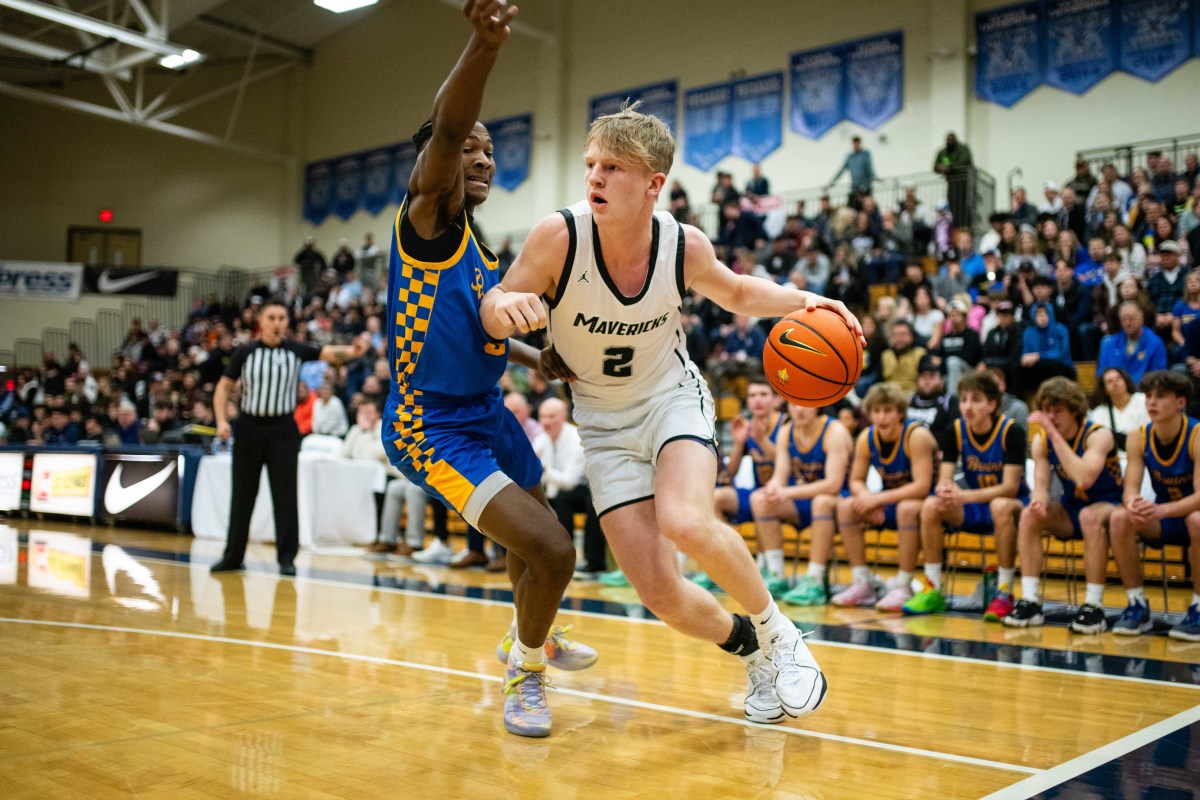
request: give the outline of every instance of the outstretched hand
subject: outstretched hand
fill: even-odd
[[[463,13],[471,23],[476,37],[485,43],[498,48],[510,35],[509,23],[517,16],[518,8],[514,5],[510,5],[504,0],[466,0],[463,9]]]

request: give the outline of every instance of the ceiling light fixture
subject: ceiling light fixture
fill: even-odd
[[[343,13],[376,4],[378,0],[314,0],[314,4],[335,13]]]
[[[179,55],[174,54],[165,56],[160,59],[158,63],[162,66],[169,69],[181,69],[200,60],[202,55],[193,49],[186,49]]]

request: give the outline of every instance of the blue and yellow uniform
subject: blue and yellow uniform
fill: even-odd
[[[1075,538],[1082,538],[1082,532],[1079,521],[1079,512],[1088,505],[1104,502],[1116,505],[1123,503],[1123,476],[1115,443],[1106,457],[1105,465],[1089,490],[1079,487],[1069,477],[1061,464],[1053,447],[1047,443],[1049,463],[1059,477],[1063,490],[1060,502],[1072,522]],[[1093,432],[1103,427],[1096,423],[1086,420],[1081,423],[1072,446],[1073,453],[1082,457],[1088,439]]]
[[[1144,464],[1155,494],[1156,503],[1162,504],[1179,500],[1193,494],[1195,463],[1193,456],[1195,440],[1200,427],[1200,420],[1187,416],[1176,441],[1165,445],[1171,451],[1167,457],[1163,457],[1153,433],[1153,423],[1147,423],[1142,428]],[[1161,543],[1165,544],[1186,545],[1190,540],[1184,517],[1160,519]]]
[[[382,437],[391,462],[409,479],[461,514],[476,487],[499,471],[525,490],[540,483],[542,467],[517,419],[504,407],[498,382],[507,365],[507,341],[491,339],[482,326],[479,309],[484,294],[499,282],[498,259],[477,240],[464,207],[446,232],[433,242],[420,239],[407,218],[407,198],[395,220],[388,278],[388,357],[392,376]],[[494,479],[488,484],[493,494],[501,488]]]
[[[947,461],[960,457],[967,488],[974,490],[998,486],[1003,480],[1004,466],[1015,465],[1023,468],[1016,499],[1027,505],[1030,498],[1030,490],[1024,475],[1026,440],[1023,429],[1012,419],[1001,415],[983,442],[977,439],[964,418],[956,419],[953,426],[955,452],[946,452],[945,457]],[[994,524],[989,503],[964,503],[963,508],[964,521],[961,530],[973,533],[994,533]]]
[[[870,426],[867,431],[870,462],[880,476],[885,490],[895,489],[913,481],[910,442],[913,431],[920,427],[920,423],[907,419],[896,442],[889,442],[881,439],[874,425]],[[884,507],[885,515],[883,525],[885,529],[897,529],[896,504],[891,504]],[[892,445],[890,455],[884,455],[888,445]]]
[[[796,438],[797,431],[794,424],[788,443],[788,447],[791,466],[791,483],[802,484],[811,484],[824,479],[827,455],[824,446],[824,438],[833,420],[826,415],[821,430],[814,443],[806,450],[802,450]],[[801,530],[810,526],[812,522],[812,497],[794,500]],[[841,490],[841,497],[849,496],[847,475]]]
[[[752,437],[747,437],[745,452],[752,459],[754,484],[754,488],[734,487],[737,493],[738,509],[735,524],[740,524],[754,521],[750,501],[750,496],[755,489],[761,488],[772,478],[774,471],[774,457],[768,458],[759,443]],[[785,415],[776,411],[776,420],[769,437],[770,443],[775,443],[784,420]]]

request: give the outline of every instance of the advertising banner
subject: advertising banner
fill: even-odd
[[[174,297],[177,291],[178,271],[164,268],[130,268],[88,266],[84,267],[84,285],[86,292],[106,295],[123,294]]]
[[[19,541],[17,529],[6,525],[0,525],[0,585],[12,585],[17,583],[19,559]]]
[[[182,457],[172,453],[137,455],[107,453],[102,456],[102,486],[99,516],[106,520],[120,520],[174,527],[177,523],[183,463]]]
[[[38,452],[33,455],[32,477],[29,510],[42,513],[49,513],[92,518],[95,512],[95,498],[97,479],[97,455],[81,453],[58,453]]]
[[[23,476],[24,454],[20,452],[2,452],[0,456],[0,511],[14,511],[21,509],[22,482]]]
[[[71,301],[79,300],[83,281],[83,265],[49,262],[0,261],[0,301],[25,299]]]

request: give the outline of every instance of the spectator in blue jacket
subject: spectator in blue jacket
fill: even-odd
[[[1026,327],[1023,336],[1023,352],[1017,377],[1020,394],[1032,393],[1048,378],[1060,376],[1075,380],[1076,372],[1070,353],[1070,337],[1066,326],[1056,321],[1053,307],[1050,303],[1038,301],[1029,308],[1031,322]]]
[[[1144,312],[1138,303],[1131,301],[1124,301],[1117,312],[1122,331],[1103,337],[1096,372],[1101,375],[1106,369],[1119,368],[1126,370],[1136,385],[1147,371],[1167,369],[1167,352],[1162,339],[1151,330],[1146,328]]]

